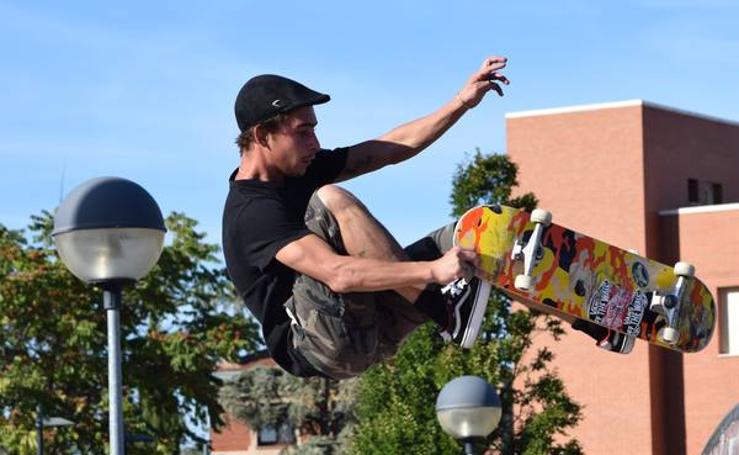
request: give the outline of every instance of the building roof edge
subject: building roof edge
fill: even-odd
[[[731,211],[739,211],[739,203],[726,203],[724,204],[706,205],[702,206],[688,207],[667,210],[663,210],[658,212],[660,216],[666,216],[683,215],[703,213],[711,213]]]
[[[509,119],[529,117],[570,113],[610,109],[638,106],[641,106],[676,113],[682,115],[735,126],[739,126],[739,121],[731,120],[694,112],[639,99],[628,100],[609,102],[567,106],[555,108],[549,108],[512,112],[505,114],[505,118]]]
[[[600,103],[577,105],[552,108],[539,109],[506,113],[504,118],[514,118],[549,115],[577,112],[628,107],[644,105],[644,100],[638,99],[621,101]]]
[[[733,126],[739,126],[739,121],[732,120],[686,110],[646,101],[642,103],[646,107],[652,108],[679,114],[682,115],[701,119],[719,123],[727,124]]]

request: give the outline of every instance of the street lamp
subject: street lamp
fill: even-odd
[[[69,426],[74,425],[74,422],[60,417],[45,418],[43,415],[43,410],[41,405],[37,405],[36,423],[37,431],[37,455],[44,455],[44,445],[43,432],[45,428],[51,428]]]
[[[85,282],[98,285],[104,290],[104,307],[107,311],[108,331],[108,374],[109,392],[110,454],[115,455],[124,455],[124,440],[122,406],[122,385],[120,339],[120,309],[122,288],[135,282],[147,274],[156,263],[161,253],[166,230],[160,209],[154,199],[139,185],[126,179],[111,177],[100,177],[83,183],[77,187],[63,200],[54,217],[54,229],[52,235],[62,261],[73,274]]]
[[[437,397],[436,408],[437,418],[443,430],[454,438],[463,443],[465,455],[474,455],[476,443],[485,439],[497,426],[501,417],[501,405],[500,400],[494,388],[485,380],[476,376],[463,376],[453,379],[444,386]]]

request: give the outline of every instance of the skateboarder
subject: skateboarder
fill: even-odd
[[[470,348],[477,337],[491,288],[474,277],[479,263],[476,253],[452,247],[453,225],[443,227],[403,249],[355,196],[334,184],[412,158],[436,140],[491,90],[503,96],[501,85],[510,83],[499,71],[506,66],[506,57],[489,57],[457,93],[437,111],[396,128],[376,139],[333,150],[321,149],[315,133],[317,122],[314,106],[328,102],[330,98],[295,81],[277,75],[261,75],[248,80],[235,98],[235,117],[241,133],[236,140],[240,153],[240,165],[230,176],[230,187],[223,215],[223,245],[229,276],[249,310],[261,323],[265,343],[273,359],[289,373],[299,376],[323,376],[338,379],[356,376],[375,363],[394,355],[404,338],[426,320],[436,321],[444,338]]]

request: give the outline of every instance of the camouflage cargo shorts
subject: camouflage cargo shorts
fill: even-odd
[[[338,380],[357,376],[374,364],[390,358],[395,354],[405,338],[429,318],[394,291],[336,294],[327,285],[306,275],[298,274],[293,287],[293,296],[284,304],[292,320],[291,326],[293,345],[313,367],[327,376]],[[305,219],[308,228],[332,246],[339,254],[346,254],[338,223],[315,193],[308,204]],[[406,252],[413,260],[429,260],[438,257],[440,252],[450,248],[453,225],[448,225],[406,248]]]

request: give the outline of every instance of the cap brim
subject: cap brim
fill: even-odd
[[[298,103],[294,103],[279,110],[280,113],[287,113],[296,109],[303,107],[324,104],[330,101],[330,97],[329,95],[317,93],[316,96],[309,99],[304,100]]]

